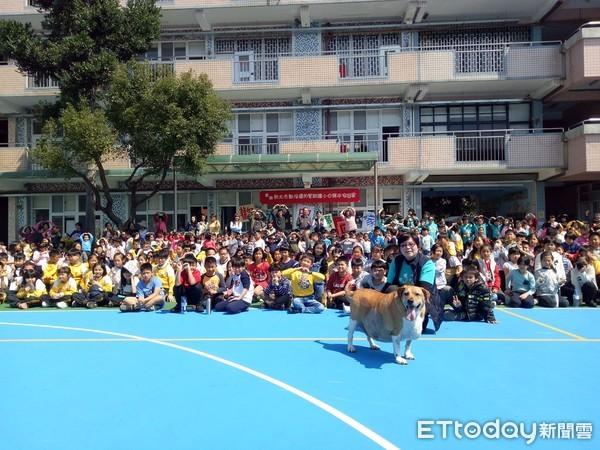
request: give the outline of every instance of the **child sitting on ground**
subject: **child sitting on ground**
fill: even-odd
[[[476,270],[468,269],[461,274],[461,280],[458,285],[456,294],[453,299],[452,305],[454,309],[445,312],[445,320],[450,321],[454,320],[459,321],[484,321],[491,324],[495,324],[496,320],[493,310],[494,306],[490,298],[490,292]]]
[[[387,273],[388,265],[386,261],[382,260],[375,260],[371,265],[371,273],[365,277],[358,283],[357,288],[360,289],[373,289],[385,293],[390,286],[387,282]]]
[[[300,258],[300,267],[296,267],[287,269],[282,272],[283,276],[291,281],[292,301],[292,308],[288,311],[291,313],[320,313],[325,309],[322,303],[315,299],[314,286],[315,282],[321,281],[325,281],[325,276],[318,272],[311,272],[311,268],[313,261],[312,255],[308,254],[303,254]]]
[[[112,293],[113,287],[112,279],[108,275],[104,265],[97,263],[92,266],[91,271],[86,274],[84,286],[82,286],[84,297],[82,298],[75,296],[72,302],[72,306],[84,306],[89,309],[95,308],[98,306],[103,306],[108,303],[109,297]]]
[[[330,276],[326,285],[326,291],[328,304],[327,306],[331,308],[342,309],[346,298],[346,294],[345,289],[347,284],[352,282],[352,276],[348,271],[348,260],[344,257],[339,257],[335,263],[335,271]]]
[[[153,275],[153,271],[151,263],[146,262],[140,266],[140,279],[136,287],[136,297],[126,297],[120,305],[121,312],[134,311],[142,311],[140,310],[152,311],[160,309],[164,306],[166,296],[159,278]]]
[[[65,309],[73,302],[74,298],[78,293],[78,287],[76,281],[71,276],[71,272],[69,267],[62,267],[58,269],[58,277],[54,282],[49,292],[50,302],[46,306],[50,306],[53,302],[55,306],[60,309]],[[44,303],[41,305],[45,307]]]
[[[528,270],[531,264],[530,258],[526,256],[520,256],[517,261],[517,268],[510,271],[506,282],[507,288],[506,292],[507,298],[507,306],[512,307],[532,308],[534,305],[534,300],[533,295],[536,290],[535,278],[532,273]]]
[[[247,310],[251,304],[254,292],[254,287],[250,276],[245,269],[245,265],[242,258],[236,257],[231,260],[232,276],[227,281],[227,289],[225,292],[225,299],[216,304],[214,308],[215,311],[224,312],[231,314],[236,314]]]
[[[270,281],[264,292],[265,298],[265,302],[264,304],[265,308],[281,310],[287,310],[291,305],[291,286],[290,281],[283,276],[280,268],[276,265],[270,267]]]
[[[555,308],[559,306],[564,307],[568,306],[568,300],[561,300],[559,295],[560,285],[559,275],[555,265],[554,254],[550,251],[543,251],[540,257],[540,261],[541,267],[535,271],[536,293],[537,303],[539,306]],[[560,268],[563,267],[561,262]]]
[[[197,267],[197,260],[192,254],[188,254],[180,261],[176,263],[176,278],[174,290],[174,294],[176,302],[176,306],[170,311],[175,313],[186,312],[182,310],[182,297],[186,298],[186,305],[191,305],[195,308],[197,312],[203,312],[202,302],[203,298],[202,285],[200,284],[202,276]]]
[[[23,272],[23,279],[16,293],[9,292],[8,297],[8,302],[14,307],[21,309],[27,309],[30,307],[34,307],[41,306],[43,301],[47,301],[48,297],[46,288],[42,280],[37,277],[35,270],[31,269],[25,269]]]
[[[216,258],[212,256],[207,256],[204,262],[205,272],[201,278],[201,285],[203,292],[203,303],[207,303],[210,299],[211,305],[215,305],[223,301],[223,296],[226,289],[225,284],[225,280],[222,274],[218,272]]]

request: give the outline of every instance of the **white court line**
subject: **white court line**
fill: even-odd
[[[159,340],[165,342],[313,342],[317,341],[330,342],[346,342],[348,338],[342,337],[258,337],[220,338],[201,338],[197,337],[187,338],[152,338],[148,337],[147,339]],[[571,343],[600,342],[600,338],[587,338],[578,340],[563,338],[484,338],[462,337],[447,337],[433,338],[421,337],[419,341],[458,342],[530,342],[535,343],[564,342]],[[5,338],[7,339],[0,338],[0,343],[67,343],[71,342],[75,343],[96,342],[140,342],[140,339],[126,338]],[[356,341],[361,341],[366,342],[367,338],[355,338]]]
[[[401,450],[395,445],[356,420],[328,404],[309,394],[286,383],[243,365],[234,362],[211,354],[157,339],[147,338],[139,336],[115,332],[93,329],[53,325],[21,323],[0,322],[0,325],[11,326],[56,329],[76,331],[114,336],[134,340],[146,342],[172,348],[200,356],[214,361],[239,370],[281,388],[290,393],[297,396],[330,414],[357,431],[381,447],[387,450]]]

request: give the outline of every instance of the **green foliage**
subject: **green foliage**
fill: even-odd
[[[97,169],[103,169],[102,163],[121,152],[115,145],[117,133],[111,126],[102,110],[93,110],[87,105],[76,107],[70,105],[62,111],[59,120],[49,119],[44,126],[42,138],[33,150],[34,159],[49,169],[61,173],[69,177],[77,176],[88,177],[90,168]]]
[[[0,21],[0,52],[15,60],[20,70],[37,76],[51,76],[57,80],[61,89],[61,104],[85,102],[94,104],[97,92],[108,84],[119,62],[125,62],[146,51],[150,44],[160,36],[160,11],[153,0],[130,0],[125,8],[120,7],[118,0],[55,0],[45,3],[44,35],[36,33],[30,25],[12,21]]]
[[[81,177],[93,195],[94,209],[103,211],[118,225],[121,221],[112,210],[111,186],[104,165],[109,159],[128,157],[134,164],[124,183],[131,193],[130,217],[135,217],[135,207],[158,191],[169,170],[174,167],[179,171],[192,175],[201,173],[206,158],[227,133],[226,122],[230,116],[228,104],[217,97],[206,75],[196,76],[188,73],[176,78],[172,66],[153,66],[132,62],[133,58],[145,52],[160,35],[160,9],[155,6],[155,0],[129,0],[126,7],[121,7],[118,0],[44,0],[41,8],[44,13],[43,34],[37,33],[29,26],[13,21],[0,21],[0,52],[13,59],[21,71],[37,76],[50,76],[58,81],[61,93],[56,105],[47,105],[39,116],[46,119],[42,138],[33,151],[34,159],[49,169],[68,178]],[[140,196],[136,191],[151,178],[155,186],[151,192]]]
[[[216,145],[227,133],[226,122],[230,116],[228,104],[217,96],[205,74],[196,77],[191,73],[185,73],[178,77],[167,71],[158,71],[150,65],[132,62],[116,71],[113,83],[107,93],[106,100],[108,117],[121,134],[121,139],[129,145],[128,152],[132,160],[139,164],[156,169],[172,167],[175,157],[177,170],[190,174],[198,174],[202,170],[206,156],[213,153]]]

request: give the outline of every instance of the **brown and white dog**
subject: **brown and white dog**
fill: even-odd
[[[346,294],[351,300],[351,310],[348,331],[348,353],[357,351],[353,345],[353,334],[359,324],[363,326],[371,349],[380,350],[373,340],[392,342],[396,362],[403,365],[407,365],[407,360],[416,359],[411,351],[412,341],[418,339],[421,335],[423,322],[426,312],[426,304],[429,300],[430,294],[426,289],[415,286],[404,286],[387,293],[383,293],[370,289],[360,289],[353,292],[347,289]],[[401,340],[406,340],[405,353],[401,355]]]

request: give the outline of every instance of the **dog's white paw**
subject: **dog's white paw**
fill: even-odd
[[[354,346],[352,345],[348,345],[347,350],[348,352],[352,353],[356,352],[356,350]]]
[[[407,365],[408,363],[408,361],[402,357],[401,356],[397,356],[395,359],[398,364],[403,365]]]
[[[414,360],[415,358],[411,351],[406,351],[404,356],[403,357],[408,360]]]
[[[371,350],[378,351],[376,350],[380,350],[380,347],[374,344],[370,346]]]

